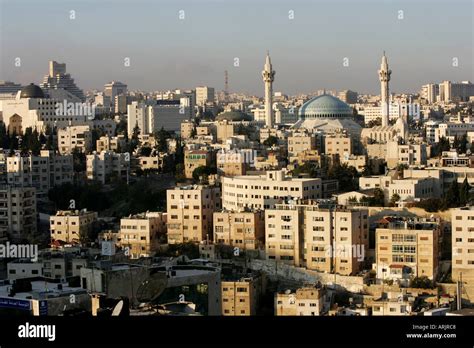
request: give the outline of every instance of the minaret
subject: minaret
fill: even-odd
[[[273,128],[273,109],[272,107],[273,102],[272,94],[273,96],[272,86],[273,80],[274,82],[275,71],[272,70],[272,66],[270,57],[268,51],[267,52],[266,61],[264,66],[264,70],[262,72],[262,77],[265,84],[265,121],[268,128]]]
[[[380,70],[378,71],[381,84],[381,100],[382,122],[382,126],[389,126],[389,83],[391,74],[391,70],[388,69],[388,63],[387,58],[384,51],[382,59],[381,66]]]

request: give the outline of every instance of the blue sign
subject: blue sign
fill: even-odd
[[[31,310],[31,302],[28,300],[23,300],[8,298],[0,298],[0,308],[12,308],[24,310]]]

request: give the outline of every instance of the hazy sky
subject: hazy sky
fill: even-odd
[[[39,83],[47,72],[49,59],[67,63],[67,69],[81,89],[102,88],[107,81],[116,80],[126,83],[130,89],[155,90],[178,88],[192,88],[198,85],[208,85],[220,90],[224,88],[224,69],[229,71],[229,90],[264,95],[261,76],[266,50],[270,51],[276,75],[273,90],[291,94],[326,89],[351,89],[360,92],[379,93],[378,70],[383,49],[387,52],[392,73],[391,89],[396,92],[418,91],[421,85],[428,82],[473,80],[473,62],[474,0],[468,0],[358,0],[305,0],[176,0],[162,1],[140,0],[0,0],[0,80],[9,80],[24,84],[31,82]],[[131,67],[124,67],[124,57],[130,57]],[[458,58],[459,67],[452,67],[453,56]],[[16,56],[21,58],[21,68],[14,65]],[[179,10],[184,10],[185,20],[179,20]],[[349,67],[342,66],[344,57],[349,58]],[[70,10],[75,10],[76,19],[70,20]],[[236,56],[240,62],[240,67],[233,66]],[[294,10],[294,19],[289,19],[289,10]],[[403,11],[403,19],[398,19],[399,11]]]

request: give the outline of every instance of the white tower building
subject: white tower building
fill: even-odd
[[[271,59],[267,51],[266,61],[262,73],[263,80],[265,84],[265,119],[267,128],[272,128],[274,119],[273,116],[273,97],[272,84],[274,80],[275,73],[272,69]]]
[[[381,67],[379,71],[378,71],[381,84],[381,102],[382,122],[382,126],[389,126],[389,83],[391,75],[391,70],[388,69],[388,61],[386,55],[385,57],[385,51],[382,58]]]

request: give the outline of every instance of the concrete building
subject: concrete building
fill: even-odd
[[[438,273],[438,265],[440,257],[440,251],[441,231],[439,221],[432,219],[427,219],[421,218],[411,219],[383,218],[383,228],[376,228],[376,264],[377,278],[384,280],[396,280],[408,285],[411,278],[425,276],[432,280],[436,280]]]
[[[36,189],[32,187],[14,187],[9,185],[7,186],[0,187],[0,242],[8,240],[16,241],[24,239],[36,233],[37,227]]]
[[[319,178],[295,178],[287,177],[283,170],[277,171],[267,171],[265,175],[248,175],[222,178],[223,202],[223,208],[230,210],[237,210],[246,207],[254,209],[267,209],[284,200],[289,198],[298,199],[314,199],[322,197],[322,180]]]
[[[260,299],[263,290],[263,279],[261,274],[251,274],[241,277],[224,277],[221,283],[222,309],[222,316],[249,316],[256,315],[259,307]]]
[[[325,142],[325,148],[324,153],[327,155],[337,155],[341,158],[346,158],[352,154],[353,152],[352,144],[352,140],[350,136],[344,135],[335,135],[331,136],[326,136],[324,140]]]
[[[62,128],[58,130],[58,148],[61,155],[67,154],[71,154],[76,148],[80,153],[88,154],[92,149],[92,133],[89,126],[88,125],[84,126],[74,126]]]
[[[52,151],[45,150],[41,150],[40,156],[14,156],[6,158],[7,176],[7,181],[9,185],[28,187],[32,187],[36,188],[36,193],[38,197],[42,197],[46,196],[49,190],[55,186],[73,182],[74,171],[73,170],[73,155],[60,155],[56,154]]]
[[[200,150],[185,151],[184,165],[185,169],[185,177],[188,179],[192,179],[194,170],[200,167],[209,167],[212,162],[211,154],[212,155],[210,151]]]
[[[176,187],[177,188],[167,190],[167,210],[168,218],[167,222],[168,244],[174,244],[188,242],[200,242],[207,239],[207,237],[212,238],[213,234],[213,213],[221,208],[220,188],[216,187],[197,185],[192,186]]]
[[[463,281],[465,289],[469,299],[474,295],[474,215],[474,207],[463,207],[463,208],[452,209],[452,281]]]
[[[338,93],[338,98],[344,102],[348,104],[356,104],[358,99],[358,93],[354,91],[348,90],[344,90]]]
[[[328,310],[326,302],[326,289],[314,286],[308,286],[306,287],[299,288],[295,291],[287,290],[283,292],[279,292],[275,293],[275,302],[274,307],[276,316],[319,316]]]
[[[158,277],[165,280],[164,291],[153,303],[158,304],[163,304],[180,301],[184,297],[184,301],[196,304],[196,311],[202,315],[210,315],[217,316],[222,314],[221,297],[221,272],[220,268],[209,266],[187,264],[183,265],[173,265],[163,264],[153,265],[149,267],[137,264],[111,264],[98,268],[81,268],[81,279],[82,287],[92,292],[104,293],[107,298],[119,298],[123,296],[129,299],[137,306],[137,294],[142,285],[153,276],[154,280]]]
[[[120,135],[122,134],[112,137],[108,136],[108,135],[100,137],[96,142],[96,149],[97,153],[101,153],[103,151],[109,151],[120,152],[125,148],[127,140],[124,135]]]
[[[388,168],[392,169],[397,167],[400,164],[404,164],[409,166],[413,165],[417,166],[426,165],[428,157],[429,151],[427,144],[422,143],[416,144],[401,144],[397,141],[389,141],[387,144],[387,148],[386,159]]]
[[[181,123],[181,127],[180,132],[181,139],[186,140],[192,138],[193,131],[195,130],[195,126],[194,122],[188,121],[190,120],[186,120]]]
[[[63,211],[59,210],[55,215],[50,217],[50,224],[51,240],[58,240],[66,242],[78,242],[85,238],[87,238],[92,228],[94,223],[97,219],[98,215],[96,212],[90,212],[86,210],[73,210]]]
[[[407,177],[403,179],[395,179],[390,176],[371,176],[367,177],[363,177],[359,178],[359,187],[364,190],[379,188],[384,192],[386,204],[390,201],[393,195],[396,194],[400,197],[400,201],[411,201],[419,199],[432,198],[439,198],[442,193],[437,188],[440,183],[439,179],[432,177],[415,177],[411,178]]]
[[[307,203],[286,204],[278,205],[273,209],[265,210],[265,226],[266,254],[268,259],[323,272],[347,275],[355,274],[361,270],[365,256],[365,252],[368,247],[368,211],[363,209],[349,209],[341,207],[327,209]]]
[[[127,85],[117,81],[112,81],[104,85],[104,95],[110,99],[113,105],[114,110],[116,106],[117,108],[116,97],[121,96],[126,96],[127,92]],[[125,103],[126,105],[126,100]]]
[[[214,235],[213,239],[215,244],[221,244],[230,245],[238,248],[243,251],[248,250],[259,250],[264,244],[265,232],[264,215],[264,211],[247,211],[237,212],[223,211],[221,212],[214,212],[213,217],[213,221]]]
[[[44,77],[43,82],[40,87],[47,90],[54,90],[63,89],[70,93],[81,100],[81,101],[85,101],[85,97],[83,91],[77,87],[74,81],[70,74],[66,73],[66,63],[59,63],[55,61],[49,61],[49,74]]]
[[[130,155],[123,153],[116,153],[112,151],[103,151],[99,153],[95,152],[94,153],[86,156],[87,176],[88,179],[98,181],[104,184],[110,182],[111,179],[115,177],[124,180],[128,180],[130,168]]]
[[[450,102],[467,102],[471,96],[474,96],[474,85],[470,81],[466,81],[458,82],[444,81],[439,84],[439,100],[447,103]]]
[[[288,156],[296,156],[300,153],[306,151],[310,151],[318,149],[317,142],[317,135],[308,133],[296,133],[287,138],[288,144]]]
[[[192,118],[194,114],[190,101],[187,97],[182,97],[184,98],[169,100],[160,100],[148,101],[147,103],[134,101],[129,105],[127,107],[127,113],[128,133],[130,138],[133,134],[133,130],[137,125],[140,130],[140,134],[151,134],[158,131],[162,128],[169,131],[179,131],[180,129],[181,122]]]
[[[133,260],[141,257],[151,257],[157,251],[161,237],[166,236],[166,231],[167,215],[160,212],[145,212],[147,213],[137,214],[120,220],[120,231],[119,235],[121,247],[128,248],[128,254]]]
[[[211,87],[205,86],[198,86],[200,87],[196,87],[196,105],[203,106],[207,103],[211,103],[215,101],[215,89]]]

